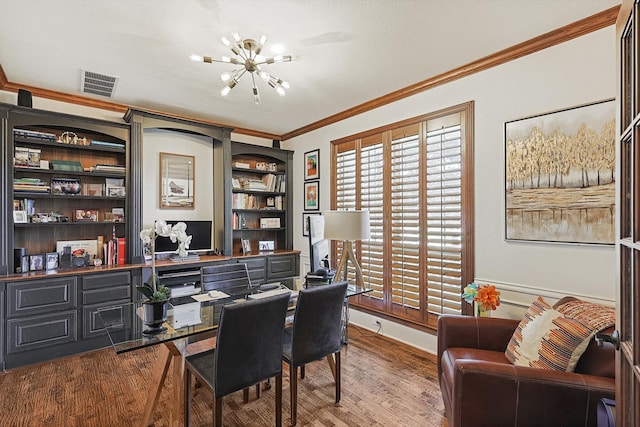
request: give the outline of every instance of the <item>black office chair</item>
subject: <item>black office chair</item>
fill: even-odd
[[[285,317],[289,300],[288,293],[272,297],[231,304],[223,306],[217,336],[216,349],[193,355],[185,358],[185,427],[190,425],[192,373],[203,386],[212,390],[214,397],[214,405],[213,420],[216,427],[222,426],[222,409],[224,396],[249,387],[276,376],[276,426],[281,426],[282,416],[282,351]]]
[[[283,350],[283,359],[290,367],[290,382],[291,424],[296,426],[297,418],[297,377],[298,367],[301,367],[301,378],[304,378],[304,365],[331,355],[335,357],[335,371],[336,403],[340,401],[340,362],[342,310],[348,283],[347,281],[300,290],[294,316],[293,325],[285,330]]]
[[[202,267],[201,272],[201,284],[202,292],[208,292],[214,290],[219,290],[233,297],[244,296],[251,290],[251,282],[246,264],[242,263],[235,263],[233,264],[225,264]]]

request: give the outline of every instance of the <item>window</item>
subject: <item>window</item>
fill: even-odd
[[[462,287],[473,280],[473,183],[472,124],[473,102],[332,142],[332,182],[333,190],[332,209],[364,209],[370,212],[371,238],[357,243],[357,256],[362,269],[364,281],[373,291],[356,299],[353,304],[370,311],[380,313],[422,326],[436,327],[438,314],[465,312],[460,296]],[[342,251],[338,242],[333,259]],[[355,274],[350,270],[350,280],[355,281]]]

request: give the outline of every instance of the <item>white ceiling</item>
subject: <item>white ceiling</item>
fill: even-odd
[[[429,78],[617,5],[619,0],[55,0],[0,0],[0,63],[9,82],[197,118],[278,135],[284,134],[381,96]],[[264,33],[268,38],[263,54],[271,56],[270,48],[276,44],[284,44],[286,52],[300,58],[296,61],[265,66],[266,70],[289,82],[291,87],[283,99],[261,80],[257,82],[262,100],[261,105],[254,105],[249,76],[245,76],[226,98],[220,97],[220,73],[235,68],[230,64],[208,64],[191,62],[188,57],[193,53],[212,56],[233,55],[219,40],[235,31],[244,37],[257,39]],[[116,76],[120,79],[112,99],[80,92],[81,69]]]

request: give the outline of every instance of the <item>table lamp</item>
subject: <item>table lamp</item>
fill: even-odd
[[[362,286],[364,282],[361,269],[356,259],[353,248],[353,241],[369,239],[370,235],[370,219],[368,210],[339,210],[335,211],[325,211],[323,214],[325,222],[324,235],[325,239],[343,241],[342,252],[341,258],[335,274],[337,278],[344,267],[344,276],[346,279],[347,273],[347,262],[352,261],[355,270],[356,276]]]

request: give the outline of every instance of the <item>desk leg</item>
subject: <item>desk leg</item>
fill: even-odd
[[[347,345],[349,340],[348,328],[349,320],[349,298],[345,298],[344,302],[342,319],[341,342],[343,345]]]
[[[183,395],[182,390],[183,385],[182,382],[184,371],[184,364],[182,356],[179,350],[173,342],[168,342],[164,345],[160,346],[159,355],[153,369],[154,374],[150,386],[143,414],[141,426],[146,427],[152,424],[152,418],[156,408],[162,389],[164,386],[171,361],[173,360],[174,364],[173,370],[174,380],[174,397],[172,405],[170,409],[170,427],[176,427],[180,425]]]

